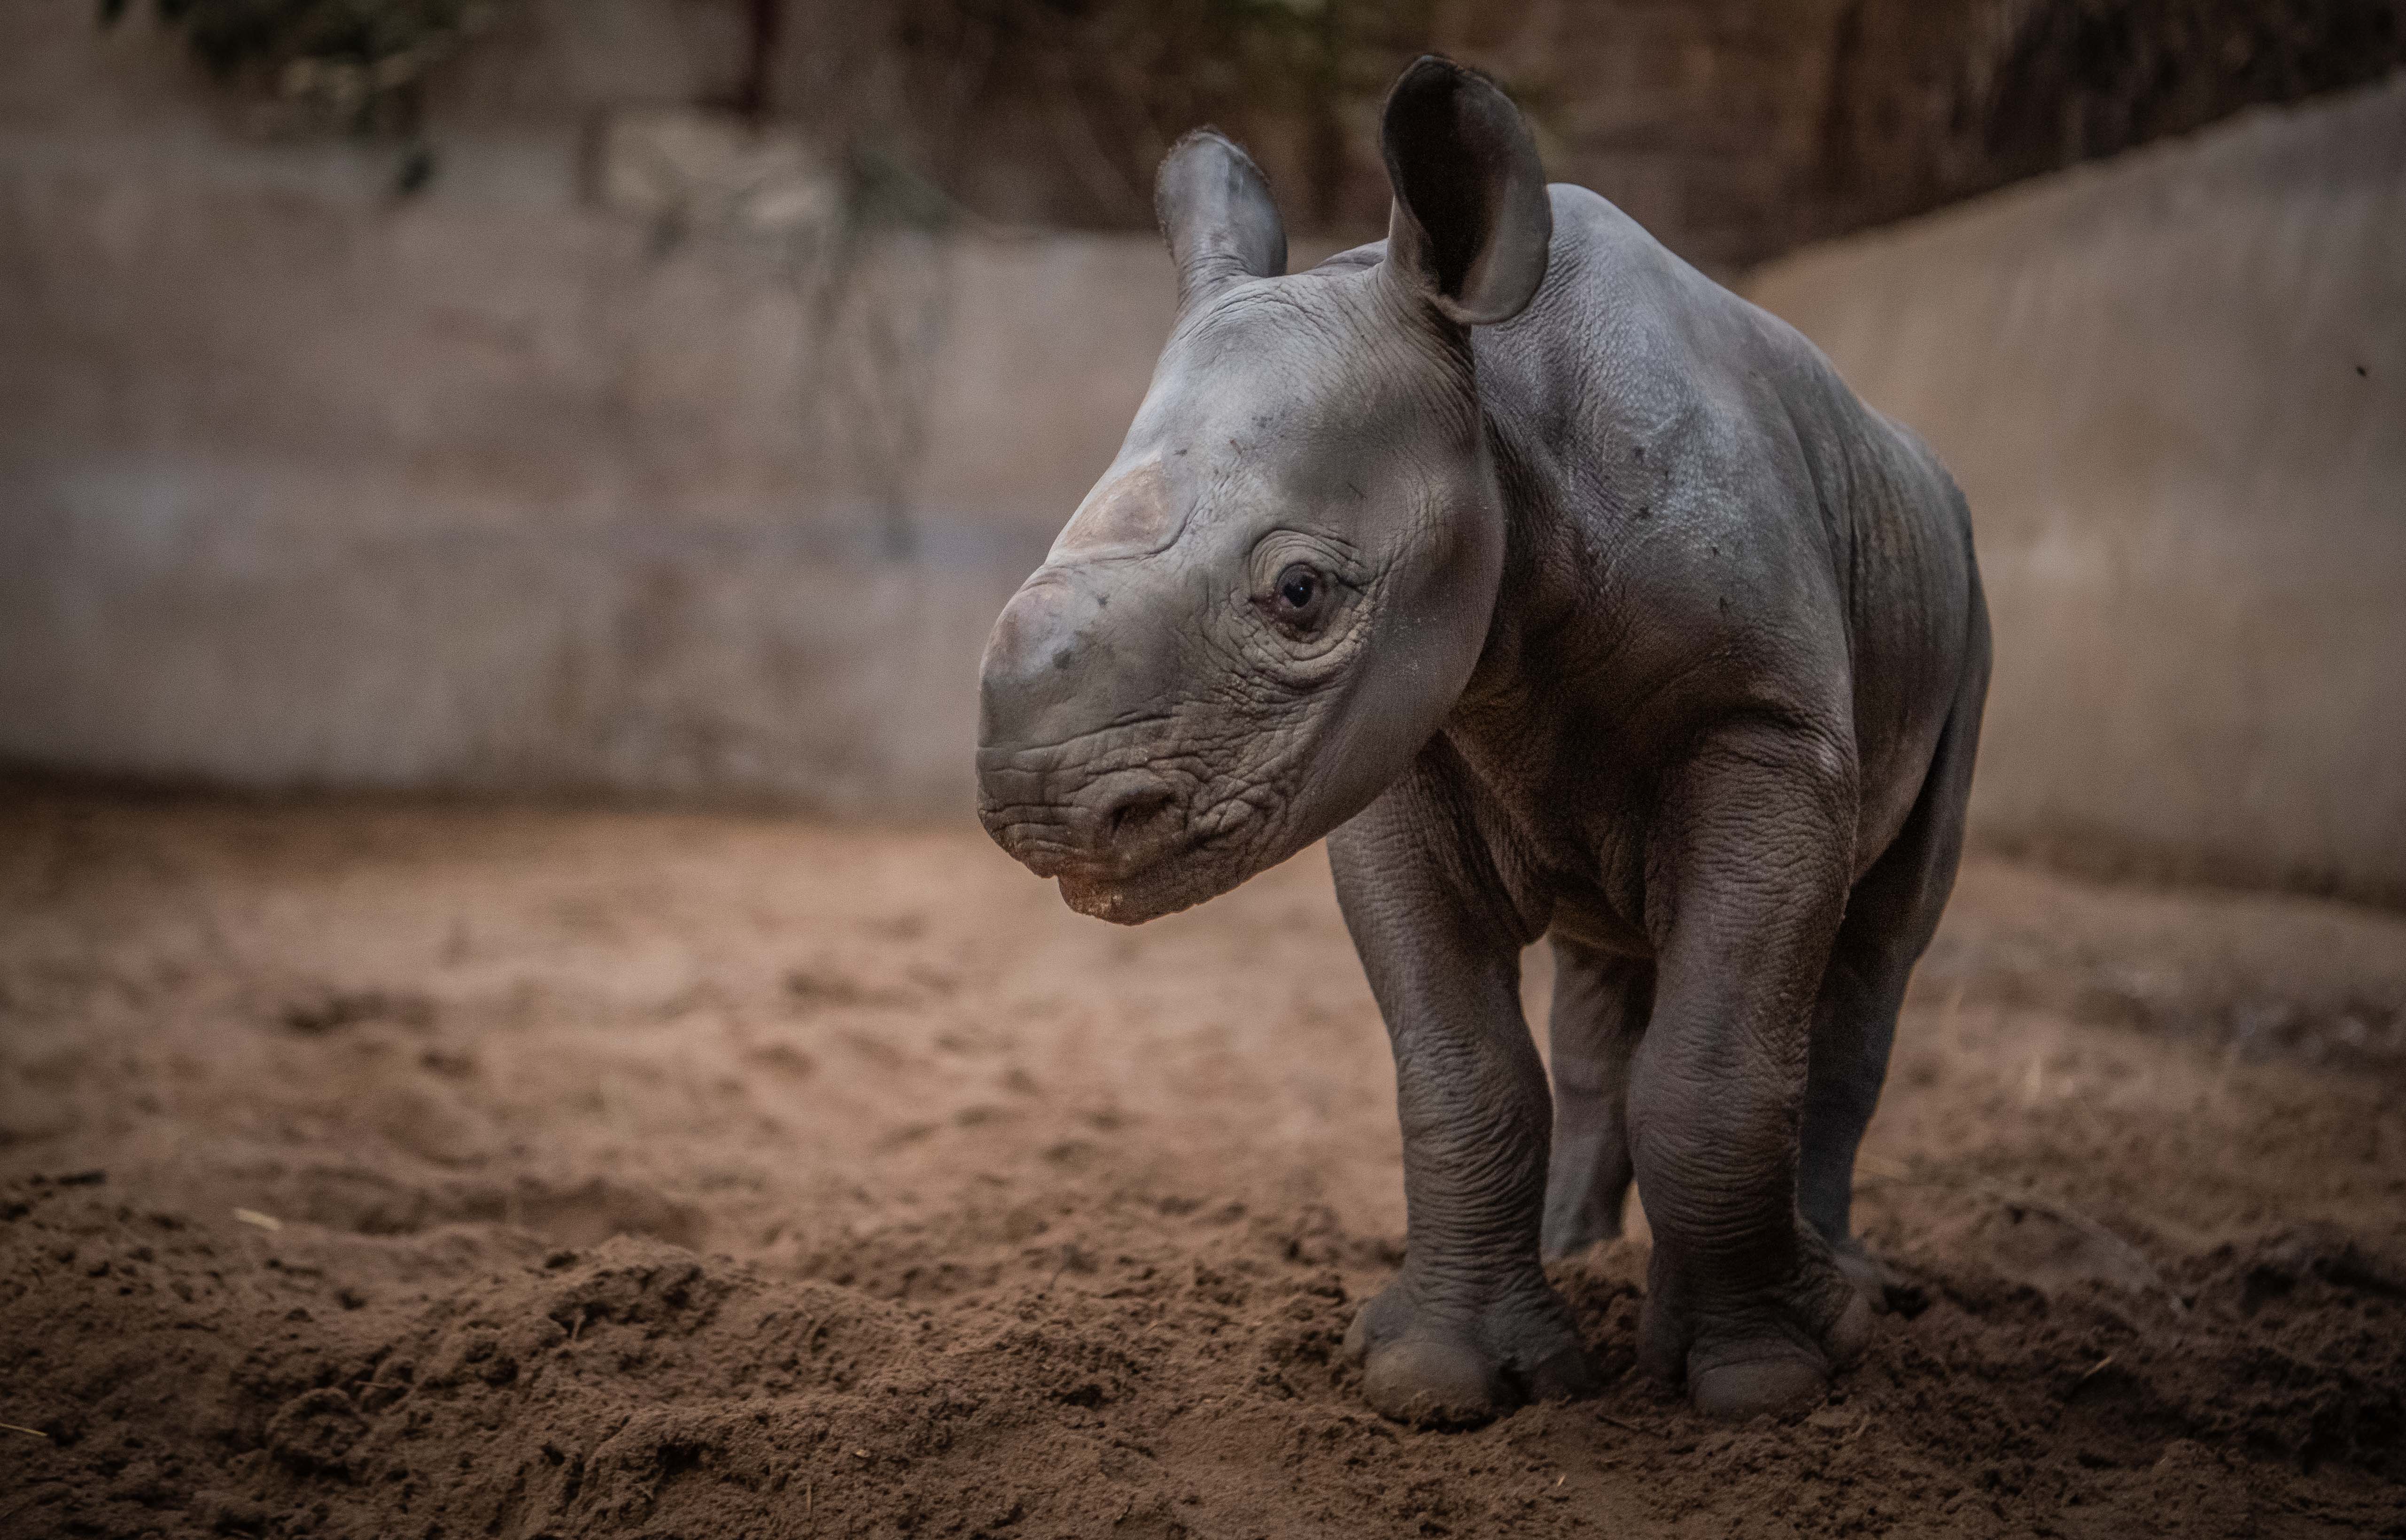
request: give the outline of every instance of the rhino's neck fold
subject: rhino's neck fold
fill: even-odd
[[[1557,593],[1563,579],[1559,558],[1564,527],[1550,487],[1548,464],[1543,452],[1521,439],[1482,400],[1481,431],[1493,490],[1493,509],[1502,525],[1503,555],[1485,643],[1454,713],[1457,719],[1524,690],[1534,634],[1543,635],[1545,615],[1564,604],[1576,602],[1577,595]]]

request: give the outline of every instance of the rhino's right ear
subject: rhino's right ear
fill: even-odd
[[[1388,268],[1451,320],[1465,326],[1506,321],[1525,308],[1545,276],[1551,233],[1551,210],[1540,160],[1528,127],[1509,97],[1488,78],[1450,60],[1425,55],[1406,69],[1390,92],[1382,113],[1381,146],[1394,194],[1386,261]]]
[[[1155,212],[1178,272],[1180,307],[1182,312],[1198,297],[1239,278],[1276,276],[1285,273],[1287,253],[1283,225],[1262,173],[1241,148],[1212,128],[1193,130],[1175,144],[1163,161],[1156,177]]]

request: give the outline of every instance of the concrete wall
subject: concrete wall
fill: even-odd
[[[679,792],[771,792],[833,808],[965,805],[974,664],[987,624],[1115,447],[1168,320],[1170,275],[1152,242],[1090,237],[937,252],[944,319],[928,371],[934,396],[900,544],[814,396],[828,393],[792,282],[754,251],[703,241],[665,256],[600,219],[431,204],[404,208],[13,160],[0,144],[0,755],[35,763],[260,785],[568,786]]]
[[[35,765],[255,785],[530,787],[777,796],[828,808],[919,812],[967,805],[975,658],[991,618],[1115,447],[1168,325],[1174,283],[1155,240],[1132,235],[931,243],[890,234],[832,279],[821,247],[741,230],[677,231],[594,205],[586,134],[541,120],[450,134],[432,190],[396,198],[390,148],[249,135],[154,37],[56,30],[14,4],[0,18],[0,757]],[[905,419],[922,430],[899,470],[868,444]],[[905,541],[889,528],[896,496],[908,503]]]
[[[1974,810],[1983,837],[2082,862],[2314,886],[2398,900],[2406,887],[2406,76],[2382,86],[2287,113],[2260,112],[2195,137],[1790,258],[1756,274],[1750,294],[1811,335],[1868,400],[1923,432],[1957,473],[1973,508],[1999,643]]]
[[[1170,318],[1168,263],[1149,237],[888,238],[832,290],[820,247],[752,229],[681,230],[597,204],[589,125],[497,115],[446,134],[433,188],[396,198],[389,148],[260,137],[152,36],[58,28],[51,7],[0,0],[0,761],[262,787],[362,785],[763,796],[846,812],[955,812],[968,801],[974,659],[989,619],[1115,446]],[[1816,336],[1869,398],[1924,431],[1960,473],[1978,521],[2001,652],[1974,812],[1983,838],[2082,860],[2406,897],[2406,80],[2050,180],[1762,270],[1752,291]],[[673,100],[683,77],[629,93]]]

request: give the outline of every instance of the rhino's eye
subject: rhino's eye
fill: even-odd
[[[1301,629],[1309,629],[1317,624],[1324,609],[1328,585],[1324,575],[1307,563],[1295,562],[1282,569],[1277,577],[1270,607],[1275,616],[1285,625]]]

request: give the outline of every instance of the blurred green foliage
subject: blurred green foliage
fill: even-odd
[[[744,41],[716,64],[728,78],[690,104],[800,129],[846,166],[862,221],[930,229],[972,209],[1012,222],[1121,227],[1149,223],[1153,168],[1182,132],[1213,122],[1249,144],[1306,226],[1366,231],[1383,221],[1386,188],[1375,153],[1376,107],[1398,66],[1437,41],[1438,0],[748,0],[664,8],[725,54],[731,11]],[[599,19],[573,2],[533,7],[519,0],[147,0],[148,11],[214,77],[248,95],[262,125],[279,130],[377,134],[420,146],[394,185],[412,191],[432,176],[432,151],[422,148],[438,68],[509,13],[517,48],[535,56]],[[120,24],[146,0],[97,0],[102,25]],[[1542,119],[1541,90],[1511,81]]]
[[[502,7],[497,0],[152,0],[160,24],[182,35],[194,55],[218,78],[264,88],[288,102],[348,128],[415,130],[415,90],[429,69],[494,21]],[[131,0],[99,0],[100,24],[113,26],[131,9]]]

